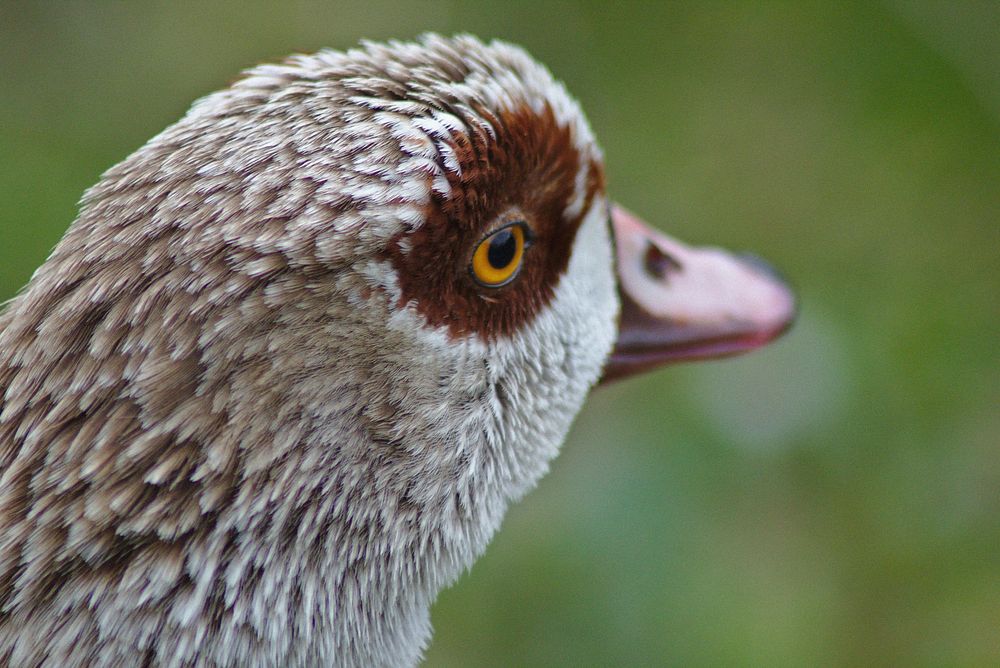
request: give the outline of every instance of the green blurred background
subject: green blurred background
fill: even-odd
[[[358,2],[22,2],[2,2],[0,13],[0,299],[21,287],[74,217],[78,197],[101,173],[181,115],[193,99],[225,85],[243,68],[296,51],[349,47],[362,38],[408,38],[426,30],[468,32],[520,42],[552,69],[579,98],[605,148],[612,195],[660,227],[690,241],[754,250],[782,268],[801,292],[802,314],[796,329],[776,347],[738,360],[678,367],[595,391],[547,480],[509,516],[485,557],[434,608],[436,632],[427,665],[1000,665],[1000,2],[718,3]]]

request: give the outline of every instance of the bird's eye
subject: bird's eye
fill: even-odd
[[[475,251],[472,259],[471,272],[476,281],[486,287],[495,288],[510,282],[516,276],[521,265],[526,244],[526,226],[519,221],[501,228],[481,241]]]

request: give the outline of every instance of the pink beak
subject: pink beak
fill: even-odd
[[[615,205],[612,210],[612,224],[616,242],[619,286],[622,308],[618,339],[607,364],[601,382],[606,382],[672,362],[734,355],[761,347],[778,337],[790,327],[796,315],[796,303],[792,291],[770,266],[754,256],[732,254],[715,248],[692,248],[652,229],[634,215]]]

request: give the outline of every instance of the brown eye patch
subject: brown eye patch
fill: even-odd
[[[501,114],[495,121],[496,136],[459,133],[452,136],[451,149],[460,167],[447,173],[452,192],[446,198],[436,192],[426,212],[426,222],[413,232],[402,234],[389,244],[388,255],[396,270],[402,294],[399,306],[412,302],[432,327],[445,327],[455,339],[474,332],[487,339],[509,336],[526,325],[550,302],[559,279],[566,270],[576,232],[595,195],[603,189],[603,173],[597,160],[588,160],[584,207],[575,218],[566,218],[564,213],[573,196],[581,158],[568,129],[558,123],[548,106],[540,115],[527,108]],[[530,231],[531,248],[522,254],[515,278],[492,286],[476,279],[469,266],[479,245],[490,233],[518,220]]]

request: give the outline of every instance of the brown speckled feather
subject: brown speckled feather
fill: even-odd
[[[417,661],[429,636],[428,608],[435,595],[475,559],[497,527],[506,507],[542,476],[611,347],[617,310],[598,151],[576,106],[543,68],[513,46],[430,36],[418,44],[371,45],[343,54],[328,52],[255,69],[228,89],[197,102],[188,115],[108,172],[85,196],[80,215],[30,283],[0,316],[0,660],[9,665],[407,665]],[[513,209],[550,242],[530,252],[523,278],[507,300],[480,300],[467,274],[471,245]]]

